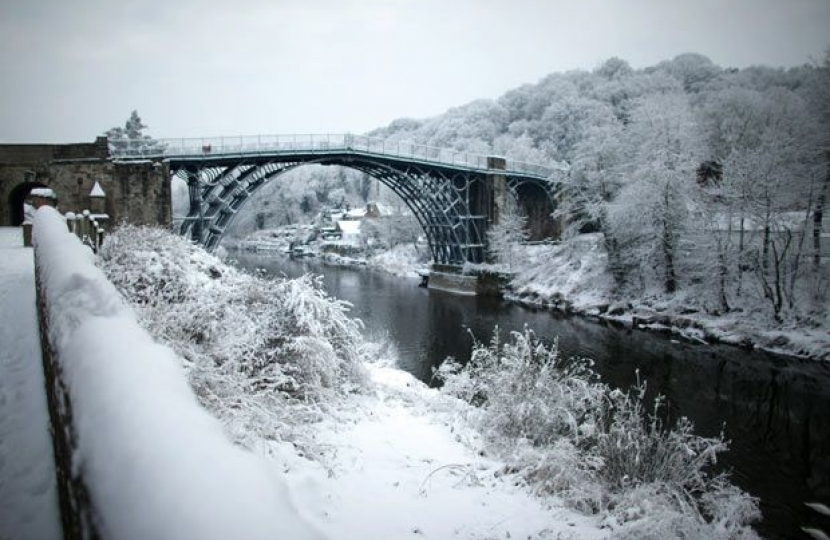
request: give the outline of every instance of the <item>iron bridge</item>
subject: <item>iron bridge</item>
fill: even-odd
[[[479,155],[401,141],[348,134],[335,135],[281,135],[238,137],[146,140],[109,140],[112,158],[119,161],[152,160],[166,163],[172,175],[186,179],[189,190],[189,212],[179,231],[211,250],[217,246],[228,227],[247,200],[260,188],[283,173],[305,164],[338,165],[364,172],[387,186],[402,199],[412,212],[425,232],[434,262],[452,266],[484,262],[486,255],[486,232],[504,210],[506,198],[525,184],[533,184],[555,206],[554,169],[492,156]]]

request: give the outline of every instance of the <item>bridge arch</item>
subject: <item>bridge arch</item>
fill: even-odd
[[[527,218],[529,239],[534,241],[550,238],[559,238],[561,234],[561,224],[553,216],[558,204],[558,193],[554,184],[543,184],[538,182],[523,180],[510,181],[510,193],[520,214]]]
[[[366,173],[392,190],[410,209],[424,232],[434,261],[440,264],[459,266],[467,262],[483,262],[486,251],[486,231],[488,215],[474,213],[473,203],[492,198],[492,193],[488,192],[484,176],[462,171],[437,171],[426,169],[416,164],[397,166],[374,159],[357,156],[346,160],[338,158],[322,158],[311,160],[256,163],[242,162],[224,167],[192,165],[173,170],[188,182],[190,208],[187,218],[180,227],[180,232],[211,249],[216,247],[240,210],[256,191],[283,174],[305,164],[337,165]]]

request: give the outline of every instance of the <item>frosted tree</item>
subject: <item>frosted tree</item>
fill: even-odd
[[[662,62],[655,67],[656,72],[663,72],[675,78],[681,82],[685,91],[691,93],[697,92],[704,88],[708,83],[719,75],[722,70],[717,66],[707,57],[696,53],[687,53],[676,56],[673,60]]]
[[[556,213],[567,221],[567,231],[571,234],[587,230],[604,230],[607,206],[617,193],[621,182],[620,168],[622,164],[624,134],[622,125],[609,107],[593,109],[584,119],[586,125],[581,128],[581,136],[573,147],[569,179],[563,187],[564,191],[563,199]]]
[[[509,271],[513,271],[517,250],[517,246],[528,239],[527,224],[527,218],[521,215],[515,208],[511,208],[501,216],[498,224],[493,225],[487,233],[488,241],[488,252],[495,262],[506,267]]]
[[[133,110],[130,116],[123,127],[113,127],[105,132],[111,152],[115,154],[122,154],[124,153],[141,155],[152,149],[156,149],[157,142],[143,132],[148,126],[143,123],[136,110]]]
[[[644,273],[653,268],[657,271],[663,290],[670,294],[678,289],[681,244],[689,224],[688,219],[691,202],[690,188],[693,183],[702,152],[702,140],[686,96],[678,93],[670,94],[657,94],[641,99],[633,113],[627,139],[630,178],[611,207],[608,215],[610,232],[621,244],[621,253],[633,267],[639,267]]]
[[[815,136],[817,132],[814,119],[802,100],[790,91],[780,90],[765,95],[765,124],[759,134],[755,145],[734,151],[724,162],[724,174],[729,182],[735,181],[741,188],[743,206],[756,227],[760,228],[760,246],[751,251],[754,273],[766,299],[770,301],[776,319],[780,319],[783,307],[793,308],[796,301],[795,288],[803,269],[800,264],[805,248],[804,240],[808,233],[809,217],[819,184],[819,175],[825,171],[816,168],[820,161]]]
[[[549,160],[546,154],[538,148],[532,138],[525,135],[517,137],[504,134],[495,139],[493,149],[497,155],[508,156],[512,159],[529,163],[539,164],[543,164]]]
[[[826,159],[821,148],[826,148],[826,130],[822,129],[821,100],[812,98],[821,94],[823,85],[818,83],[820,71],[800,70],[783,78],[779,71],[757,68],[750,74],[737,74],[725,82],[724,86],[706,96],[703,112],[713,158],[720,172],[714,180],[703,182],[709,196],[709,213],[716,216],[736,239],[723,252],[730,259],[735,278],[734,296],[741,297],[754,291],[745,289],[746,275],[754,278],[751,282],[768,302],[776,319],[781,320],[784,310],[795,306],[801,285],[807,276],[820,274],[815,255],[821,247],[807,240],[812,234],[815,241],[816,215],[824,205],[821,199],[827,179]],[[812,250],[813,264],[801,264]]]
[[[624,280],[624,272],[619,245],[616,238],[608,229],[608,216],[609,208],[623,185],[623,143],[624,139],[623,126],[610,109],[606,109],[602,119],[598,118],[584,130],[584,136],[574,147],[571,168],[567,182],[563,185],[560,203],[553,216],[565,221],[565,235],[570,239],[583,232],[604,232],[604,241],[609,260],[609,267],[618,284]]]
[[[826,151],[830,148],[830,48],[828,48],[821,63],[815,66],[810,74],[809,81],[805,86],[807,93],[806,99],[811,103],[811,109],[817,112],[816,119],[818,127],[816,144],[825,149],[825,154],[819,158],[825,169],[823,173],[818,173],[821,179],[816,189],[815,202],[813,208],[812,228],[811,232],[813,255],[812,264],[814,273],[819,273],[821,262],[823,221],[825,208],[830,198],[830,151]]]

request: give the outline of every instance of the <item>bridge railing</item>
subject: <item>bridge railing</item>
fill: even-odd
[[[388,139],[349,134],[294,134],[290,135],[262,135],[231,137],[214,137],[134,140],[114,139],[109,141],[111,156],[116,159],[133,159],[232,156],[239,155],[271,155],[277,153],[325,153],[350,151],[370,153],[478,170],[488,170],[488,156],[415,143],[403,140]],[[551,169],[545,166],[506,159],[508,172],[529,174],[542,177],[550,177]]]

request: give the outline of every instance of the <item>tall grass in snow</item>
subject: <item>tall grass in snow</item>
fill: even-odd
[[[647,400],[644,383],[624,393],[599,382],[588,359],[561,357],[557,344],[545,345],[529,330],[514,332],[506,343],[500,340],[497,328],[489,344],[474,342],[471,361],[463,366],[451,361],[444,364],[436,374],[444,383],[443,391],[474,405],[472,417],[496,452],[509,463],[508,472],[520,474],[536,492],[559,495],[579,509],[602,514],[618,538],[756,538],[749,525],[760,516],[757,501],[730,483],[725,473],[715,475],[711,470],[717,455],[729,447],[722,436],[707,438],[695,434],[692,422],[684,417],[668,423],[663,397]]]

